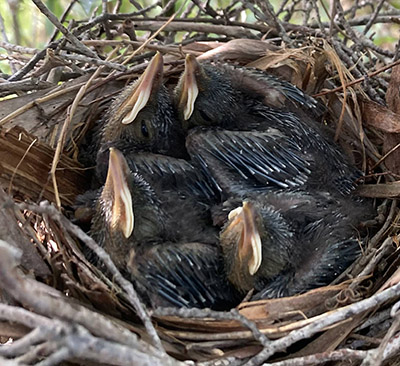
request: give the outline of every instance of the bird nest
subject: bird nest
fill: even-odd
[[[330,11],[317,2],[285,1],[280,9],[273,9],[269,2],[243,1],[220,10],[213,2],[192,1],[179,10],[171,0],[163,10],[157,4],[126,15],[104,6],[103,11],[89,20],[73,23],[66,29],[68,10],[59,22],[40,1],[33,1],[62,35],[41,50],[30,49],[2,42],[11,59],[24,60],[24,65],[0,83],[0,141],[1,208],[0,213],[0,341],[0,364],[5,365],[92,365],[170,364],[227,365],[315,365],[331,361],[335,364],[394,365],[400,352],[398,302],[400,294],[397,247],[399,240],[397,207],[399,163],[399,73],[398,48],[380,47],[368,35],[375,31],[388,30],[398,22],[399,12],[383,1],[375,5],[357,3],[344,9],[338,1]],[[320,100],[328,108],[324,121],[343,150],[366,175],[356,193],[375,200],[378,223],[365,240],[362,256],[332,284],[294,297],[245,302],[228,312],[193,309],[162,308],[146,311],[131,284],[116,270],[107,254],[73,221],[76,214],[73,208],[76,196],[89,189],[92,167],[81,164],[77,158],[88,132],[107,109],[111,100],[127,83],[139,77],[157,50],[164,55],[164,74],[168,84],[172,89],[183,69],[185,54],[192,54],[203,60],[215,60],[262,69],[289,81]],[[107,266],[112,276],[106,276],[82,255],[82,243],[94,250]],[[255,18],[253,22],[240,22],[243,12]],[[148,11],[158,12],[156,18],[148,18]]]

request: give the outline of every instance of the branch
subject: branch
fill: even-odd
[[[32,0],[39,9],[55,26],[78,50],[85,55],[92,58],[99,58],[96,54],[83,44],[71,33],[62,25],[54,14],[44,5],[42,1],[38,0]]]
[[[286,336],[273,342],[259,353],[248,361],[244,366],[257,366],[269,358],[276,353],[283,351],[293,344],[300,340],[309,338],[321,331],[325,328],[342,321],[350,318],[356,314],[362,313],[373,308],[375,308],[389,300],[396,298],[400,295],[400,283],[380,293],[375,294],[369,298],[342,308],[331,313],[327,313],[326,317],[321,317],[318,322],[313,323],[301,329],[293,331]]]
[[[41,206],[21,204],[17,205],[20,209],[32,211],[41,214],[47,214],[69,232],[81,240],[102,260],[113,276],[113,277],[121,286],[126,292],[130,302],[137,312],[140,318],[144,324],[149,335],[152,339],[154,345],[158,348],[160,352],[165,353],[162,346],[160,339],[155,329],[147,312],[142,305],[138,296],[131,283],[122,277],[121,273],[118,270],[107,253],[89,236],[81,229],[77,226],[73,224],[54,207],[46,201],[40,203]],[[90,326],[85,320],[85,326]]]

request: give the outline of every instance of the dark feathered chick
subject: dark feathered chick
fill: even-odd
[[[215,244],[218,240],[218,229],[212,226],[210,208],[220,201],[219,193],[201,170],[195,167],[189,162],[185,160],[157,154],[133,152],[124,156],[130,171],[138,175],[148,183],[157,198],[159,206],[166,215],[165,223],[166,231],[165,240],[178,241],[198,241]],[[104,162],[109,154],[103,154],[103,160],[97,164],[97,173],[100,178],[106,176],[108,164]]]
[[[234,286],[243,293],[255,288],[256,292],[255,299],[293,295],[314,288],[329,284],[350,265],[359,254],[360,246],[356,236],[355,228],[363,218],[371,215],[372,209],[367,205],[361,203],[347,207],[347,201],[335,198],[327,192],[316,192],[312,194],[304,192],[281,192],[257,197],[246,201],[240,206],[230,212],[227,222],[221,232],[220,239],[227,275]],[[231,201],[226,207],[234,205]]]
[[[106,181],[95,204],[95,214],[92,220],[91,235],[108,253],[116,265],[121,268],[125,267],[129,251],[133,247],[144,242],[152,242],[162,240],[166,235],[166,226],[167,216],[161,208],[161,203],[152,188],[140,175],[131,173],[124,157],[118,150],[110,148],[109,163]]]
[[[127,148],[131,151],[143,151],[160,153],[175,156],[185,155],[184,148],[184,137],[181,126],[177,122],[176,117],[169,94],[163,83],[163,59],[160,53],[157,53],[150,62],[146,69],[139,79],[124,89],[116,98],[109,108],[100,131],[100,155],[107,151],[110,146],[117,148],[124,152]]]
[[[353,188],[353,182],[362,174],[348,162],[334,144],[328,141],[320,127],[310,112],[308,119],[287,107],[293,104],[306,106],[310,110],[316,107],[316,102],[292,85],[267,75],[260,77],[258,71],[233,68],[229,66],[200,64],[191,56],[187,56],[186,69],[177,88],[175,100],[181,121],[186,129],[203,125],[187,139],[187,148],[193,160],[201,160],[203,166],[216,166],[223,174],[232,171],[248,181],[248,187],[266,185],[277,188],[298,187],[303,184],[316,185],[320,179],[322,185],[329,181],[329,188],[347,195]],[[225,184],[215,179],[220,186]]]
[[[275,114],[283,119],[293,111],[300,113],[301,106],[314,117],[321,108],[318,102],[291,84],[258,70],[232,66],[228,64],[199,64],[194,56],[187,55],[185,65],[185,69],[175,90],[175,102],[180,120],[186,129],[198,126],[216,126],[224,128],[230,128],[247,129],[254,125],[249,121],[238,117],[252,112],[253,108],[258,105],[263,105],[270,115]],[[271,115],[271,122],[274,122]]]
[[[237,304],[240,300],[240,296],[226,278],[219,248],[216,244],[218,238],[217,229],[212,227],[207,204],[202,203],[201,208],[185,189],[179,191],[167,189],[159,183],[149,184],[137,173],[132,173],[122,153],[115,149],[111,148],[106,182],[96,203],[96,213],[92,223],[91,234],[109,254],[114,262],[124,275],[135,283],[144,301],[151,306],[209,307],[217,309],[227,309]],[[186,164],[171,161],[167,164],[164,160],[164,168],[160,168],[161,163],[156,163],[145,155],[146,169],[159,169],[168,176],[172,172],[164,171],[165,167],[173,168],[184,177],[182,165],[194,175]],[[191,239],[204,241],[203,242],[185,243]],[[139,167],[144,161],[135,161]],[[155,157],[162,160],[161,156]]]
[[[192,196],[200,201],[211,205],[220,200],[219,193],[208,177],[203,171],[186,160],[159,154],[140,152],[131,152],[124,155],[131,171],[139,174],[154,187],[157,187],[158,192],[170,191],[173,190],[181,196]],[[101,161],[99,158],[96,168],[96,173],[100,180],[104,181],[107,174],[108,160],[108,153],[103,153]]]

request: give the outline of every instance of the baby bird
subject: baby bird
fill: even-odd
[[[228,64],[217,64],[199,63],[193,55],[186,55],[185,68],[176,88],[174,100],[178,115],[186,130],[198,126],[216,126],[229,129],[247,129],[253,125],[250,121],[240,118],[241,115],[245,116],[261,104],[268,113],[265,123],[275,123],[275,119],[283,119],[292,112],[300,113],[301,107],[314,117],[320,115],[322,107],[312,98],[293,85],[259,70],[233,66]]]
[[[347,208],[345,200],[335,198],[327,192],[307,193],[299,192],[283,192],[258,196],[244,201],[242,205],[230,211],[227,222],[221,232],[220,241],[228,278],[239,292],[245,293],[254,288],[256,292],[254,299],[288,296],[300,293],[316,287],[327,285],[346,269],[360,254],[360,246],[354,229],[364,217],[371,215],[372,209],[363,205]],[[227,202],[227,208],[235,204]]]
[[[109,161],[106,180],[94,205],[95,211],[90,232],[93,238],[107,251],[117,268],[124,268],[126,264],[129,250],[141,243],[149,243],[161,240],[167,236],[167,214],[161,209],[161,202],[152,188],[139,174],[132,174],[122,153],[116,149],[110,148]]]
[[[218,229],[211,226],[211,220],[208,216],[209,225],[203,221],[203,208],[198,208],[197,200],[176,190],[160,189],[161,185],[150,185],[139,173],[132,173],[123,154],[116,149],[110,148],[106,181],[95,204],[96,211],[92,224],[91,233],[93,237],[108,253],[123,275],[134,283],[144,301],[150,306],[210,307],[216,309],[227,309],[237,304],[240,300],[241,296],[228,281],[225,275],[220,249],[217,245]],[[157,164],[148,157],[143,157],[150,167],[156,170]],[[175,164],[171,161],[166,166]]]
[[[100,129],[99,155],[106,153],[109,147],[115,147],[122,151],[142,151],[158,153],[174,156],[184,156],[184,136],[181,126],[177,123],[176,116],[169,93],[163,83],[163,59],[161,54],[157,53],[149,63],[146,69],[139,79],[124,89],[110,106]]]
[[[233,172],[248,180],[248,186],[266,186],[275,188],[300,187],[304,184],[312,187],[321,181],[321,185],[327,184],[330,191],[346,195],[354,189],[354,180],[361,176],[360,172],[347,161],[335,145],[328,141],[313,115],[312,110],[317,108],[317,102],[292,85],[271,76],[259,76],[260,72],[222,65],[199,64],[193,56],[188,56],[184,73],[176,89],[175,102],[182,125],[187,130],[197,126],[185,142],[193,160],[199,160],[203,166],[218,166],[225,176]],[[288,106],[304,106],[310,113],[300,114]],[[216,182],[220,187],[224,184],[216,178]]]

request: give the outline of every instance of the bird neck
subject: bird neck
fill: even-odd
[[[165,237],[165,227],[166,215],[162,207],[162,203],[151,185],[140,175],[136,173],[132,173],[133,182],[131,190],[133,199],[135,222],[133,234],[135,241],[142,243],[143,242],[154,242]]]

